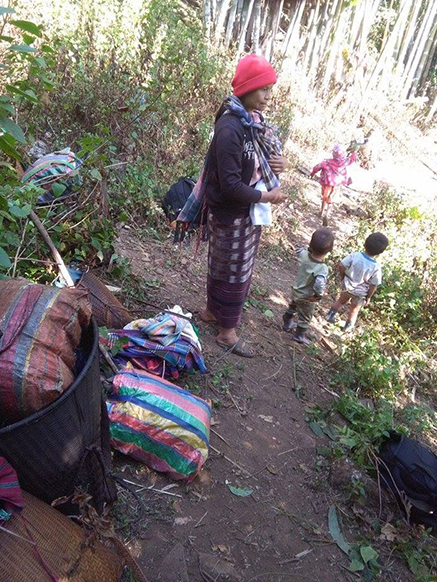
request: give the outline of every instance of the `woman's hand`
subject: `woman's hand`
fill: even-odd
[[[273,172],[277,175],[278,175],[283,172],[288,168],[289,164],[288,160],[283,156],[281,155],[273,155],[269,158],[268,162]]]
[[[288,195],[283,192],[282,192],[280,187],[275,187],[277,188],[274,188],[268,192],[263,192],[261,197],[260,202],[269,202],[273,204],[278,204],[286,200],[287,196]]]

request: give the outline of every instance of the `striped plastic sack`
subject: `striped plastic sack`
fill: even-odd
[[[165,473],[173,479],[191,481],[196,477],[208,457],[211,407],[208,402],[178,387],[163,379],[145,372],[128,367],[115,376],[113,383],[114,391],[108,404],[110,422],[111,444],[113,448],[145,464],[155,470]]]
[[[8,424],[24,418],[48,405],[60,396],[73,382],[76,359],[75,350],[79,344],[83,330],[88,326],[91,316],[91,309],[87,296],[87,291],[82,289],[59,289],[55,287],[35,284],[23,279],[0,280],[0,423]]]
[[[22,183],[32,183],[49,190],[54,182],[63,182],[74,177],[78,180],[77,174],[79,169],[83,163],[83,160],[79,159],[68,147],[60,151],[51,153],[44,156],[35,161],[32,165],[27,168],[21,179]]]

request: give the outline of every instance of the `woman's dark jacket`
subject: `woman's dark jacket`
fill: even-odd
[[[229,225],[237,218],[248,216],[251,203],[259,202],[262,193],[249,185],[254,172],[255,154],[250,129],[244,127],[238,117],[229,113],[221,116],[216,123],[208,159],[206,180],[207,180],[205,193],[207,198],[208,207],[213,214],[221,223]]]

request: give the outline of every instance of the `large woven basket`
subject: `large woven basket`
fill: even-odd
[[[14,516],[2,525],[11,533],[0,530],[1,557],[0,562],[0,582],[53,582],[48,570],[61,582],[119,582],[122,573],[123,563],[116,551],[97,542],[87,547],[84,532],[79,526],[50,506],[27,493],[23,492],[25,508],[20,516]]]
[[[85,364],[73,383],[60,397],[47,407],[20,421],[0,429],[0,454],[6,458],[17,472],[20,485],[32,494],[49,503],[57,498],[72,495],[76,487],[81,486],[88,489],[99,512],[103,509],[103,501],[114,501],[116,497],[115,485],[110,474],[109,426],[100,378],[97,325],[94,323],[83,333],[81,347],[86,356]]]
[[[87,272],[81,278],[76,287],[83,287],[89,291],[89,300],[91,304],[93,315],[98,325],[114,329],[120,329],[134,319],[121,303],[107,287],[104,283],[97,278],[93,273]]]

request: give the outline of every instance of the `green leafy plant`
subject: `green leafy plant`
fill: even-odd
[[[2,62],[0,68],[0,84],[3,88],[0,97],[0,151],[9,158],[20,159],[19,146],[25,143],[26,138],[22,128],[16,121],[17,110],[23,103],[35,105],[38,101],[38,93],[53,89],[53,81],[52,76],[48,69],[47,59],[53,52],[50,46],[41,42],[42,38],[42,32],[41,27],[28,20],[15,19],[16,10],[11,7],[0,6],[0,54],[2,54]],[[41,46],[36,48],[37,40]]]

